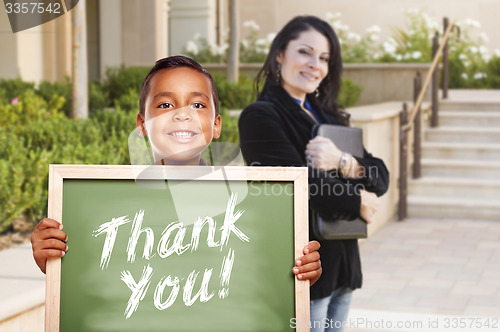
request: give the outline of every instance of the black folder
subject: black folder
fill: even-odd
[[[313,211],[312,230],[313,234],[318,238],[328,240],[345,239],[367,238],[367,224],[363,219],[359,218],[352,220],[329,220],[321,217],[318,213]],[[314,126],[312,137],[321,136],[330,139],[341,151],[346,152],[358,157],[363,157],[364,152],[363,145],[362,130],[357,128],[328,124],[322,124]]]

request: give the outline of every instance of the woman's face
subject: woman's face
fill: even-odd
[[[316,30],[311,29],[300,33],[298,38],[289,42],[287,47],[284,52],[277,53],[277,60],[281,68],[280,72],[283,88],[294,98],[304,101],[306,94],[314,92],[317,88],[322,80],[327,76],[330,51],[330,46],[326,37]]]

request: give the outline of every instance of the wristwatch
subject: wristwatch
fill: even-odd
[[[348,159],[348,154],[345,152],[343,152],[340,159],[338,168],[341,173],[343,174],[344,169],[347,167]]]

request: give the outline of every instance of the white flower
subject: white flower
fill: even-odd
[[[247,47],[248,49],[249,44],[247,40],[246,39],[242,39],[244,40],[241,40],[241,42],[246,50]]]
[[[366,32],[369,34],[377,33],[381,33],[382,32],[381,28],[377,25],[374,25],[366,29]]]
[[[478,49],[476,46],[473,46],[469,47],[470,52],[474,54],[478,53],[479,50]]]
[[[243,24],[243,25],[245,28],[249,28],[251,30],[256,31],[260,30],[260,27],[255,21],[251,20],[249,21],[245,21]]]
[[[437,29],[439,27],[437,22],[435,21],[426,14],[425,13],[422,15],[428,29]]]
[[[490,58],[489,52],[487,48],[485,46],[481,45],[480,47],[479,45],[479,52],[481,56],[485,62],[488,62]]]
[[[342,31],[348,31],[350,26],[342,24],[342,22],[340,21],[336,21],[332,23],[332,25],[335,30]]]
[[[361,39],[360,35],[355,33],[349,32],[347,34],[347,39],[352,40],[354,40],[356,42],[360,42],[361,40]]]
[[[486,74],[484,73],[480,72],[473,75],[474,79],[478,79],[485,78],[486,76]]]
[[[419,51],[414,51],[412,54],[412,58],[415,59],[419,59],[422,55],[423,54]]]
[[[397,61],[401,61],[403,58],[401,54],[397,54],[395,57]]]
[[[481,32],[479,35],[479,39],[483,40],[481,41],[485,43],[489,42],[489,38],[486,34],[485,32]]]
[[[258,46],[266,46],[267,44],[267,40],[260,38],[256,40],[255,43]]]
[[[388,41],[387,41],[383,43],[383,48],[385,53],[392,54],[394,54],[396,50],[396,46]]]
[[[217,53],[218,55],[222,55],[225,54],[225,53],[229,46],[226,42],[225,44],[220,45],[217,49]]]
[[[379,58],[380,56],[380,55],[378,52],[373,54],[373,59],[375,60]]]
[[[495,49],[493,52],[494,56],[496,57],[500,57],[500,50],[499,49]]]
[[[408,53],[405,53],[403,57],[405,60],[410,58],[412,56]]]
[[[272,42],[276,36],[276,33],[269,33],[267,36],[267,40],[269,44],[272,43]]]
[[[199,51],[197,45],[192,41],[188,41],[185,47],[186,51],[192,54],[197,55]]]
[[[334,21],[340,18],[341,17],[341,13],[340,12],[332,13],[331,12],[327,12],[326,15],[326,20],[329,21]]]
[[[209,49],[211,54],[214,55],[218,54],[219,46],[217,44],[213,43],[209,43]]]
[[[467,72],[466,74],[465,72],[461,74],[461,76],[462,78],[467,80],[468,78]]]
[[[397,46],[397,42],[396,41],[393,37],[389,37],[387,40],[387,43],[389,43],[394,46]]]
[[[464,24],[470,27],[477,28],[481,28],[481,24],[477,21],[472,19],[467,18],[467,20],[466,18]]]
[[[469,67],[471,63],[469,62],[471,61],[466,61],[468,60],[462,62],[465,67]]]
[[[379,36],[374,34],[371,34],[369,37],[371,41],[377,41],[379,38]]]
[[[408,35],[411,36],[415,34],[415,31],[412,29],[411,28],[408,32]]]
[[[467,59],[467,56],[465,54],[461,53],[459,56],[459,59],[463,61]]]

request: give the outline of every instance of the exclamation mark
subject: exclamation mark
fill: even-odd
[[[219,298],[223,299],[227,297],[229,292],[229,288],[228,288],[232,270],[234,259],[234,250],[230,249],[228,254],[224,259],[222,265],[220,274],[221,288],[218,293],[219,297]]]

